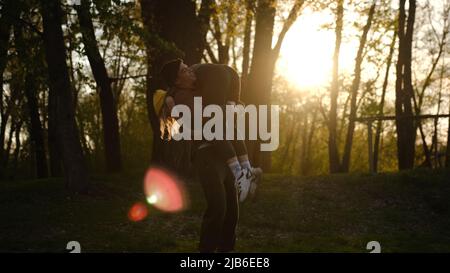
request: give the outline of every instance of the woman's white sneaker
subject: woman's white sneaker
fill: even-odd
[[[241,175],[239,177],[236,182],[236,186],[238,191],[239,199],[240,203],[245,201],[247,197],[249,192],[252,179],[254,179],[251,172],[247,169],[242,169]]]

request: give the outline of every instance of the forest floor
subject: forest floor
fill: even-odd
[[[450,252],[450,171],[415,170],[408,172],[379,174],[375,175],[363,174],[298,177],[270,174],[265,175],[256,199],[252,202],[246,203],[241,207],[236,252],[368,252],[365,245],[370,241],[379,241],[382,252]],[[187,183],[190,205],[186,211],[172,214],[163,213],[150,206],[148,218],[139,222],[132,222],[126,217],[130,207],[137,201],[146,201],[142,192],[142,173],[113,175],[96,175],[92,177],[94,194],[69,196],[62,179],[0,181],[0,252],[67,252],[66,245],[69,241],[80,241],[82,252],[196,252],[202,215],[205,204],[201,188],[194,180]]]

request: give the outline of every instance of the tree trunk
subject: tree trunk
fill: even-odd
[[[34,66],[39,65],[33,62],[33,60],[38,59],[27,49],[27,45],[23,35],[23,29],[16,25],[14,28],[15,43],[17,52],[24,71],[25,77],[24,89],[27,102],[27,107],[30,124],[28,127],[30,139],[30,149],[34,157],[36,176],[38,178],[44,178],[48,176],[48,170],[45,145],[42,126],[39,114],[39,112],[37,87],[35,83],[35,79]]]
[[[57,134],[58,138],[61,142],[62,158],[67,185],[70,190],[77,193],[87,191],[89,183],[87,169],[84,160],[74,115],[72,90],[66,61],[66,50],[61,26],[62,20],[62,9],[58,0],[41,0],[41,11],[43,20],[45,57],[47,62],[49,77],[49,86],[51,94],[55,96],[56,107]]]
[[[46,152],[43,133],[42,125],[40,120],[38,107],[37,96],[37,90],[34,84],[34,80],[33,74],[27,71],[25,82],[25,94],[27,101],[28,111],[30,118],[30,127],[29,132],[31,149],[34,153],[36,173],[37,178],[44,178],[48,176],[48,170]]]
[[[281,154],[281,159],[283,159],[279,161],[279,168],[282,172],[284,171],[284,167],[286,163],[285,161],[288,157],[290,148],[293,143],[294,136],[294,132],[297,130],[296,127],[296,123],[293,123],[285,142],[286,144],[282,153]],[[295,115],[294,118],[295,120]]]
[[[329,131],[328,143],[329,165],[329,169],[330,173],[335,173],[339,171],[340,167],[338,147],[337,140],[337,103],[339,92],[339,61],[340,49],[342,40],[343,20],[344,13],[343,4],[343,0],[339,0],[337,4],[336,19],[335,36],[336,36],[334,52],[333,59],[332,80],[330,94],[330,108],[328,129]]]
[[[434,163],[435,168],[439,168],[442,167],[441,161],[440,158],[439,146],[438,131],[439,118],[436,117],[434,120],[434,125],[433,142],[431,150],[433,151],[433,147],[434,149]],[[438,106],[436,115],[439,115],[440,113],[441,104],[443,87],[443,83],[445,75],[445,61],[444,63],[445,58],[443,58],[442,67],[440,72],[439,81],[438,102]]]
[[[184,57],[184,62],[190,65],[200,62],[206,45],[206,36],[212,11],[212,0],[202,0],[201,6],[197,16],[196,13],[195,2],[186,0],[166,1],[162,1],[140,0],[143,23],[146,31],[150,37],[145,40],[147,57],[147,83],[146,92],[147,112],[153,133],[152,152],[151,160],[153,164],[159,164],[175,170],[182,174],[189,175],[190,169],[190,143],[185,141],[162,141],[159,126],[159,119],[153,107],[153,95],[156,90],[162,87],[157,76],[163,64],[167,61],[174,58],[180,57]],[[172,19],[177,17],[177,21]]]
[[[11,123],[9,130],[9,133],[6,146],[4,157],[2,162],[1,163],[3,167],[5,170],[8,168],[9,160],[11,152],[12,142],[14,133],[16,129],[16,125],[17,123],[13,122],[15,123]]]
[[[3,99],[3,74],[6,67],[8,54],[9,42],[10,34],[11,30],[12,22],[16,17],[18,7],[14,3],[14,1],[10,0],[6,0],[3,2],[3,6],[1,10],[0,25],[0,118],[1,116],[0,125],[0,162],[2,162],[4,155],[4,143],[5,139],[6,127],[9,117],[4,108]]]
[[[393,52],[394,54],[396,40],[397,36],[397,31],[395,31],[393,35],[392,44],[391,42],[389,54],[387,60],[386,71],[382,89],[381,100],[379,106],[378,115],[383,117],[384,112],[385,96],[389,79],[389,75],[392,62]],[[378,170],[379,151],[380,147],[380,140],[382,128],[382,122],[380,119],[377,123],[376,128],[374,144],[374,153],[373,157],[374,171],[377,172]]]
[[[272,42],[276,10],[275,8],[276,0],[258,0],[256,12],[255,34],[251,66],[248,80],[242,93],[242,98],[245,103],[257,105],[267,105],[270,110],[270,103],[273,76],[277,59],[285,36],[288,31],[297,18],[305,1],[299,0],[295,1],[289,13],[288,17],[284,23],[274,47],[272,49]],[[265,171],[269,171],[271,166],[271,152],[260,152],[260,140],[255,141],[247,141],[247,144],[249,157],[255,166],[261,166]],[[267,126],[270,131],[271,118],[270,111],[267,116],[268,126]]]
[[[48,122],[47,137],[49,153],[50,173],[52,177],[58,177],[62,176],[62,154],[61,140],[58,136],[57,119],[57,94],[55,94],[56,90],[49,88],[48,97],[48,104],[47,108],[48,116]]]
[[[153,44],[153,48],[158,51],[156,56],[151,56],[155,61],[155,58],[163,58],[163,62],[174,57],[182,57],[185,63],[189,65],[195,64],[200,62],[206,45],[206,35],[208,28],[211,14],[213,10],[212,4],[213,0],[202,0],[200,9],[197,16],[195,1],[187,0],[157,1],[144,0],[140,0],[141,8],[144,24],[150,34],[156,34],[160,37],[150,37],[154,40],[163,39],[156,42],[173,43],[173,46],[166,44],[166,50]],[[156,41],[149,41],[154,43]]]
[[[304,169],[305,169],[307,164],[306,157],[307,153],[308,137],[309,132],[308,131],[308,112],[307,112],[303,114],[303,123],[301,136],[300,161],[300,174],[303,175]]]
[[[445,164],[446,168],[450,168],[450,119],[449,117],[448,122],[449,126],[448,124],[447,136],[446,151],[445,160]],[[449,113],[450,111],[450,104],[449,106]]]
[[[242,67],[241,82],[242,90],[246,90],[246,85],[248,74],[250,59],[250,46],[252,30],[253,14],[254,4],[255,0],[246,0],[246,12],[244,32],[243,50],[242,57]]]
[[[6,107],[5,111],[4,116],[6,116],[5,123],[4,134],[6,134],[6,126],[9,120],[9,129],[7,141],[6,148],[3,152],[2,162],[0,160],[0,169],[2,168],[6,169],[10,158],[12,145],[13,141],[14,133],[18,125],[21,120],[20,114],[23,96],[23,91],[22,74],[16,72],[15,78],[10,81],[9,87],[10,91],[10,95],[9,99],[6,103]]]
[[[270,105],[270,97],[274,67],[274,58],[272,50],[272,39],[274,26],[275,8],[275,0],[259,0],[256,13],[255,35],[254,40],[253,54],[250,72],[248,78],[247,89],[242,92],[243,101],[247,104],[262,105]],[[254,141],[247,141],[248,153],[253,165],[262,167],[266,172],[270,167],[269,162],[269,157],[265,156],[266,161],[263,163],[263,153],[268,155],[268,152],[261,152],[259,147],[261,142],[258,140]],[[270,117],[268,114],[268,122],[270,125]]]
[[[3,114],[1,115],[0,134],[0,162],[2,162],[4,158],[5,154],[4,144],[5,144],[6,127],[9,117],[9,115]]]
[[[20,132],[22,128],[23,121],[21,120],[17,126],[17,127],[15,130],[15,145],[13,161],[12,168],[12,172],[13,176],[15,176],[17,172],[16,173],[17,169],[19,160],[20,148],[21,150]]]
[[[287,173],[291,175],[294,175],[293,168],[294,161],[298,154],[297,149],[297,144],[299,141],[300,136],[300,132],[298,129],[294,131],[295,133],[292,140],[292,150],[290,155],[288,155],[283,159],[288,161],[286,162],[285,160],[285,164],[288,166]],[[301,149],[302,149],[301,145],[300,148]]]
[[[85,49],[93,74],[99,90],[100,103],[102,116],[103,133],[106,167],[108,172],[119,172],[122,168],[120,143],[119,130],[119,123],[117,113],[117,108],[112,91],[111,84],[104,61],[100,54],[97,43],[91,15],[89,10],[91,3],[89,0],[82,0],[80,5],[76,6],[78,16]]]
[[[215,12],[213,16],[212,20],[214,28],[213,29],[213,35],[216,41],[217,45],[217,50],[218,54],[217,63],[224,64],[228,65],[230,57],[229,54],[229,50],[230,46],[227,41],[224,44],[222,41],[222,32],[220,28],[220,24],[218,16]],[[228,40],[228,37],[225,37],[225,39]],[[225,35],[228,36],[227,32]]]
[[[305,146],[305,156],[304,163],[301,168],[301,174],[305,176],[311,174],[311,169],[310,171],[312,160],[311,155],[313,139],[315,132],[317,124],[316,125],[317,115],[317,110],[315,110],[312,114],[311,126],[309,131],[308,136],[307,142]]]
[[[411,101],[413,96],[413,91],[411,77],[411,66],[412,44],[415,16],[416,3],[415,0],[409,0],[409,10],[405,29],[405,22],[406,18],[405,5],[406,0],[400,0],[400,7],[398,28],[399,46],[399,52],[396,70],[397,71],[395,105],[396,119],[398,166],[400,170],[414,168],[415,140],[416,136],[414,122],[413,118],[406,118],[413,116]]]
[[[361,67],[363,60],[363,54],[365,47],[369,30],[370,30],[376,6],[376,2],[375,0],[370,8],[366,24],[364,27],[360,42],[359,48],[355,59],[354,78],[352,83],[351,92],[350,97],[351,95],[350,110],[349,121],[344,151],[341,169],[342,172],[348,172],[350,167],[350,162],[353,140],[354,131],[355,127],[355,120],[357,112],[356,106],[358,91],[360,85],[361,75]]]
[[[433,82],[432,77],[441,57],[444,59],[443,56],[445,53],[445,48],[448,32],[449,34],[449,26],[447,22],[448,18],[448,9],[444,11],[447,15],[444,15],[444,24],[441,38],[439,42],[439,48],[437,56],[432,62],[432,66],[425,79],[417,100],[416,101],[415,96],[413,96],[415,113],[416,115],[420,115],[425,95],[425,91],[429,86]],[[428,147],[422,124],[422,120],[418,119],[415,124],[415,131],[419,130],[422,141],[422,145],[425,157],[425,160],[421,166],[432,167],[431,156],[435,139],[433,137],[433,142],[430,149]]]

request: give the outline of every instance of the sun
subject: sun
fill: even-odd
[[[331,78],[332,62],[335,40],[335,35],[333,30],[329,30],[319,29],[322,25],[333,21],[333,16],[329,14],[309,11],[305,10],[289,31],[286,36],[281,49],[279,58],[277,62],[277,73],[285,78],[297,87],[301,89],[313,89],[325,86],[330,82]],[[353,55],[356,54],[355,45],[351,43],[342,43],[340,54],[340,71],[345,72],[350,71],[353,63]]]

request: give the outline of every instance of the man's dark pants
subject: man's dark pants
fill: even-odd
[[[194,162],[197,173],[197,177],[202,186],[207,203],[207,208],[203,218],[201,229],[199,248],[199,252],[228,252],[234,250],[237,224],[239,216],[239,206],[237,193],[235,185],[235,180],[231,172],[226,164],[218,154],[214,144],[200,149],[195,148]]]

